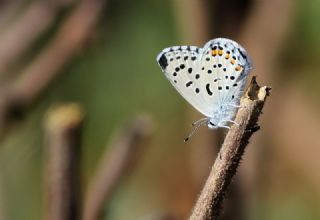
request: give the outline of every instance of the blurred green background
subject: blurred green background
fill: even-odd
[[[186,219],[208,174],[223,132],[211,131],[202,128],[187,145],[182,140],[189,131],[191,122],[202,117],[185,102],[166,80],[156,62],[156,56],[164,47],[189,44],[199,46],[216,37],[232,37],[246,48],[253,61],[253,74],[258,76],[258,83],[273,86],[272,93],[260,122],[262,129],[253,137],[240,168],[239,174],[233,184],[227,204],[234,202],[224,212],[222,219],[266,219],[271,220],[320,219],[320,142],[318,138],[320,130],[320,103],[318,98],[320,77],[320,28],[320,0],[242,1],[144,0],[120,0],[102,1],[92,0],[92,5],[96,2],[105,2],[99,18],[89,33],[86,40],[41,93],[24,111],[23,117],[13,122],[1,138],[0,157],[0,219],[42,219],[44,215],[44,147],[43,119],[48,108],[54,103],[75,102],[80,104],[85,112],[82,141],[83,161],[82,168],[83,192],[93,176],[103,152],[107,150],[114,133],[133,117],[141,113],[148,113],[154,120],[155,130],[150,143],[137,165],[117,187],[110,201],[106,202],[102,219],[170,219],[162,216],[168,214],[174,219]],[[28,50],[16,58],[1,76],[1,86],[6,88],[21,77],[28,66],[50,44],[69,17],[80,5],[87,1],[60,0],[56,1],[41,1],[46,5],[45,13],[35,13],[39,20],[55,11],[52,21],[37,36],[33,42],[28,42]],[[0,40],[14,29],[29,9],[40,2],[35,0],[0,1]],[[5,39],[0,44],[0,54],[5,41],[24,42],[24,35]],[[241,207],[235,212],[232,207]]]

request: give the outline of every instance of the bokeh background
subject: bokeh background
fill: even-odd
[[[272,95],[268,100],[260,120],[261,130],[254,135],[242,161],[238,174],[232,184],[225,203],[222,219],[266,219],[271,220],[320,219],[320,98],[320,27],[320,0],[155,0],[2,0],[0,4],[0,205],[0,219],[42,219],[46,212],[45,185],[45,168],[47,164],[44,119],[49,107],[57,103],[79,103],[85,113],[82,136],[81,182],[83,202],[88,188],[95,176],[103,158],[117,146],[113,140],[132,119],[142,114],[152,120],[150,139],[135,159],[135,163],[129,164],[104,202],[100,211],[101,219],[184,219],[188,217],[208,174],[226,131],[209,131],[202,127],[188,144],[182,140],[191,128],[190,124],[202,116],[185,102],[163,76],[155,60],[157,54],[165,47],[177,45],[191,45],[202,46],[210,39],[218,37],[232,38],[244,46],[253,60],[253,75],[257,75],[259,84],[272,86]],[[117,169],[109,164],[109,171]]]

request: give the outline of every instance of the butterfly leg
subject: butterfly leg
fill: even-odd
[[[225,105],[230,106],[236,108],[242,108],[242,106],[241,105],[231,104],[227,104]]]
[[[223,128],[230,129],[230,127],[225,125],[218,125],[218,127]]]
[[[225,120],[222,122],[228,122],[236,125],[239,126],[239,123],[236,122],[232,120]],[[223,126],[218,126],[221,127]],[[229,128],[230,128],[230,127],[229,126]]]
[[[230,106],[234,108],[240,109],[241,108],[245,108],[245,109],[248,107],[234,104],[227,104],[225,105]]]
[[[232,104],[226,104],[229,106],[237,108],[248,108],[245,106],[243,106],[239,104],[240,105]]]
[[[226,122],[229,122],[234,124],[238,126],[239,126],[239,123],[236,122],[232,120],[226,120]]]

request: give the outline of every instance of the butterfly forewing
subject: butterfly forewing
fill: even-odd
[[[169,80],[172,84],[183,97],[199,111],[207,116],[208,113],[203,111],[203,104],[205,103],[205,99],[201,94],[201,90],[199,81],[200,77],[199,66],[200,58],[202,53],[202,49],[192,46],[176,46],[174,47],[166,48],[158,55],[157,60],[161,68]]]

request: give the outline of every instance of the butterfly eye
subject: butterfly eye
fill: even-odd
[[[208,123],[211,124],[209,125],[216,126],[214,123],[210,122]]]

